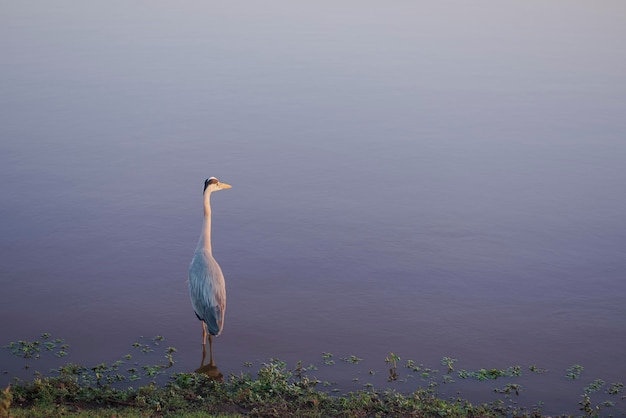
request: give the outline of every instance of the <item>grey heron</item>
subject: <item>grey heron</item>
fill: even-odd
[[[203,195],[204,209],[204,218],[200,237],[193,258],[189,267],[189,289],[192,306],[195,313],[202,324],[203,334],[203,350],[208,336],[210,347],[212,355],[212,336],[218,336],[223,328],[226,303],[226,293],[224,277],[221,268],[213,257],[211,243],[211,214],[210,197],[213,192],[225,189],[232,188],[229,184],[223,183],[213,176],[205,180]]]

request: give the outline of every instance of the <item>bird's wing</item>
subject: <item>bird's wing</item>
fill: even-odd
[[[222,272],[219,266],[212,256],[203,251],[198,251],[194,257],[189,269],[189,289],[193,308],[197,316],[207,324],[209,331],[212,335],[219,335],[223,326],[226,301],[224,277]]]

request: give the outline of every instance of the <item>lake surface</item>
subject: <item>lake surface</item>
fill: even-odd
[[[216,176],[234,187],[213,196],[213,250],[227,278],[228,304],[225,329],[213,346],[218,367],[227,375],[272,359],[319,364],[317,375],[345,391],[385,381],[389,352],[440,370],[442,356],[455,357],[457,370],[537,365],[550,371],[543,376],[522,376],[521,406],[543,401],[545,413],[577,412],[582,388],[594,380],[626,382],[626,97],[626,5],[619,1],[593,2],[326,2],[303,5],[285,1],[230,3],[218,2],[22,1],[4,2],[0,9],[0,194],[0,318],[3,342],[33,340],[46,331],[72,345],[69,361],[92,364],[119,359],[138,338],[160,335],[178,349],[176,370],[193,371],[200,363],[201,328],[188,300],[186,274],[202,225],[202,188],[205,177]],[[449,391],[482,403],[501,382],[468,383],[459,380]],[[4,385],[23,363],[1,350]],[[578,382],[565,379],[565,370],[576,363],[586,367]],[[419,378],[389,384],[402,392],[416,389]],[[338,364],[325,367],[321,353],[333,353]],[[338,361],[352,354],[364,359],[358,366]],[[613,398],[601,392],[591,398],[597,403]],[[623,403],[613,413],[626,413]]]

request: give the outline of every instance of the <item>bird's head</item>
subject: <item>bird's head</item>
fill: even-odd
[[[224,189],[228,189],[232,187],[231,185],[224,183],[220,182],[216,177],[210,177],[205,180],[204,189],[204,194]]]

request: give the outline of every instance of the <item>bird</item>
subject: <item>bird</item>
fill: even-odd
[[[212,336],[219,336],[223,328],[226,305],[226,290],[224,276],[220,267],[212,255],[211,238],[211,214],[210,197],[213,192],[230,188],[233,186],[220,182],[216,177],[210,177],[205,180],[203,193],[204,217],[201,233],[194,255],[189,267],[188,278],[189,289],[192,306],[195,313],[202,324],[203,338],[202,346],[204,351],[208,334],[211,356],[212,354]]]

